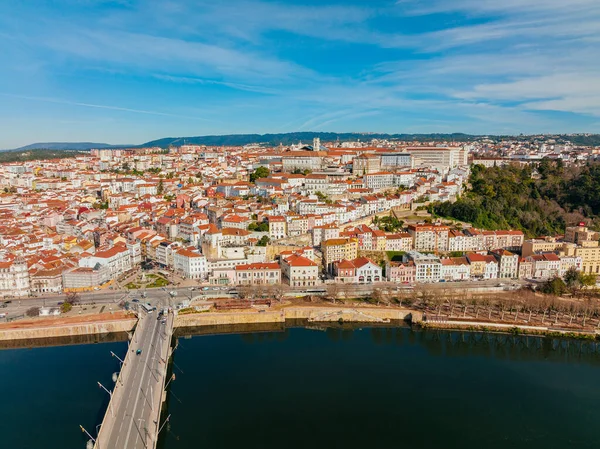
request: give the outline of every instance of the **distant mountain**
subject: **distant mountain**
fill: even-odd
[[[191,145],[226,146],[239,146],[254,143],[277,145],[281,143],[285,145],[301,142],[310,143],[314,137],[318,137],[323,141],[332,141],[339,140],[344,141],[357,140],[368,141],[372,139],[391,139],[412,141],[451,140],[469,141],[480,137],[460,133],[444,134],[396,134],[374,133],[344,133],[322,132],[291,132],[293,133],[269,134],[241,134],[186,137],[169,137],[148,142],[142,145],[150,147],[154,146],[166,148],[170,146]]]
[[[95,148],[101,149],[108,148],[117,148],[130,147],[130,145],[112,145],[104,143],[80,142],[45,142],[41,143],[35,143],[11,150],[6,151],[27,151],[39,149],[56,150],[87,150]]]
[[[151,147],[169,148],[169,146],[192,145],[223,146],[240,146],[255,143],[274,146],[279,144],[288,145],[300,142],[311,143],[314,137],[318,137],[324,142],[339,141],[369,141],[373,139],[382,139],[406,141],[419,141],[423,142],[434,141],[473,141],[485,137],[498,142],[503,139],[528,141],[553,139],[559,142],[569,141],[575,145],[600,146],[600,134],[576,134],[536,135],[524,136],[474,135],[459,133],[437,134],[397,134],[375,133],[345,133],[323,132],[293,132],[291,133],[269,134],[245,134],[213,135],[189,137],[168,137],[150,141],[140,145],[112,145],[104,143],[82,142],[54,142],[36,143],[8,151],[22,152],[41,149],[56,151],[83,151],[95,148],[106,149]]]

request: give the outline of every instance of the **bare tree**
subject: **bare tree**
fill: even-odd
[[[270,292],[273,298],[278,301],[281,302],[285,296],[289,291],[289,286],[285,284],[279,283],[278,284],[274,284],[270,286]]]
[[[28,317],[34,317],[39,316],[40,307],[32,307],[28,309],[27,310],[25,313]]]
[[[236,290],[240,299],[251,299],[253,296],[253,288],[255,288],[251,285],[240,285],[236,287]]]
[[[326,290],[326,298],[330,300],[334,305],[339,296],[342,290],[341,284],[334,282],[335,283],[328,284]]]
[[[76,292],[69,292],[68,294],[67,292],[66,298],[64,302],[69,304],[74,305],[78,304],[80,300],[80,295]]]

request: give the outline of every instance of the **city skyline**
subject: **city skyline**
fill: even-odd
[[[28,1],[0,5],[0,47],[5,55],[5,69],[0,75],[0,118],[4,124],[0,148],[12,148],[38,141],[95,141],[115,144],[144,142],[160,137],[303,131],[363,131],[397,133],[461,132],[483,134],[598,132],[600,128],[600,84],[594,76],[599,64],[595,47],[600,37],[600,6],[591,0],[538,2],[533,0],[498,2],[472,0],[420,2],[416,1],[340,2],[291,1],[283,2],[233,0],[224,4],[184,1],[158,2],[144,0],[36,2]]]

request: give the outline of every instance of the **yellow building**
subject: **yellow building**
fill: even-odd
[[[333,263],[343,260],[355,260],[358,256],[358,239],[354,238],[335,238],[322,241],[321,243],[321,247],[323,255],[323,265],[328,272],[333,273]]]
[[[533,239],[527,240],[523,242],[522,251],[522,257],[527,257],[537,253],[544,252],[552,252],[563,248],[563,242],[556,241],[556,238],[551,237],[547,237],[543,239]]]
[[[570,256],[581,257],[582,263],[582,272],[588,274],[600,274],[600,249],[599,242],[594,240],[589,241],[582,241],[580,245],[576,246],[567,244],[564,245],[564,251],[565,255]]]

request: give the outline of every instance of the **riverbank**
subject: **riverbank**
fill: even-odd
[[[123,312],[93,314],[64,318],[37,318],[0,324],[0,341],[27,340],[45,340],[55,338],[123,333],[131,331],[135,326],[137,319],[129,313]]]
[[[476,321],[447,321],[443,322],[427,321],[423,321],[416,324],[425,329],[454,330],[460,330],[476,332],[491,332],[542,336],[571,338],[593,340],[600,339],[600,334],[598,330],[572,329],[557,328],[550,326],[535,326],[523,324],[509,323],[480,322]]]
[[[203,312],[178,315],[175,321],[176,329],[191,327],[237,325],[275,323],[284,323],[290,320],[304,320],[310,323],[342,322],[347,323],[385,323],[401,321],[418,322],[422,320],[421,312],[407,309],[380,307],[317,306],[284,306],[271,309],[244,311],[214,312]]]
[[[174,327],[180,334],[192,329],[198,330],[232,327],[251,330],[257,326],[269,329],[284,329],[286,324],[301,322],[311,325],[334,323],[384,325],[388,323],[393,326],[403,322],[429,329],[452,330],[463,330],[481,332],[497,332],[515,334],[562,336],[569,338],[597,339],[600,334],[595,329],[578,329],[533,325],[516,322],[496,322],[462,319],[439,321],[426,319],[421,311],[396,307],[335,305],[329,304],[316,305],[278,304],[271,308],[222,311],[201,311],[176,315]],[[39,318],[23,321],[0,324],[0,341],[27,341],[27,346],[33,345],[35,341],[44,341],[69,337],[101,336],[111,334],[120,334],[132,331],[137,321],[135,317],[125,312],[94,314],[65,318]]]

